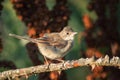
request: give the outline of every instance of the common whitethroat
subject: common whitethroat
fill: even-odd
[[[56,60],[65,56],[68,52],[69,51],[70,51],[73,46],[74,38],[75,34],[77,34],[77,32],[74,32],[72,28],[68,27],[64,27],[62,31],[61,32],[47,33],[44,34],[43,37],[37,38],[35,39],[27,37],[17,35],[13,34],[9,34],[9,36],[15,37],[15,38],[27,40],[29,41],[37,44],[39,50],[43,56],[51,60]]]

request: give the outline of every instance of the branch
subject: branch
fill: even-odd
[[[67,61],[60,63],[52,63],[48,65],[40,65],[26,68],[11,70],[5,71],[0,73],[0,80],[5,80],[6,78],[13,79],[17,77],[28,76],[33,74],[37,74],[39,73],[53,71],[66,70],[72,68],[83,66],[90,66],[94,69],[95,66],[109,66],[120,67],[120,61],[119,57],[114,57],[111,59],[108,58],[110,57],[106,55],[104,58],[100,58],[96,60],[95,61],[94,57],[90,58],[81,58],[77,60]]]

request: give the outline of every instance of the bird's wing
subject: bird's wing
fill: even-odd
[[[64,40],[56,33],[51,34],[53,33],[49,34],[46,34],[42,37],[35,40],[37,40],[41,42],[39,43],[43,42],[41,43],[48,44],[50,46],[54,46],[55,48],[59,48],[60,49],[65,47],[67,43],[68,42]]]
[[[34,43],[40,43],[45,44],[49,46],[54,46],[55,48],[59,48],[60,49],[65,47],[67,43],[68,42],[64,40],[56,33],[51,34],[53,33],[49,34],[46,34],[42,37],[34,39],[27,37],[17,35],[13,34],[9,34],[10,36],[20,39],[27,40]]]

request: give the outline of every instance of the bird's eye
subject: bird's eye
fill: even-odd
[[[69,35],[69,33],[66,34]]]

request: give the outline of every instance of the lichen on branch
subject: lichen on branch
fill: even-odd
[[[120,67],[120,58],[118,57],[114,57],[110,59],[108,55],[106,55],[103,59],[102,57],[95,60],[95,59],[94,57],[88,58],[81,58],[77,60],[71,60],[70,62],[70,60],[62,62],[63,63],[54,63],[42,65],[34,66],[26,68],[17,69],[13,70],[4,71],[0,73],[0,80],[4,80],[8,78],[11,79],[13,79],[17,77],[21,77],[28,76],[34,74],[36,74],[44,72],[55,71],[66,70],[72,68],[86,66],[91,66],[93,70],[95,66],[109,66]]]

